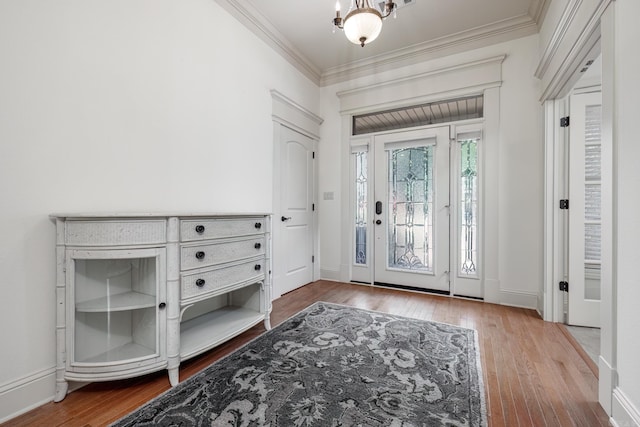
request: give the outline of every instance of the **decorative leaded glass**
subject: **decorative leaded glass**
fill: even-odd
[[[355,264],[367,264],[367,172],[367,152],[359,152],[355,154],[355,189],[356,195],[355,218]]]
[[[389,172],[388,181],[389,201],[388,230],[389,234],[388,263],[389,268],[427,272],[433,272],[433,146],[416,147],[396,149],[389,152]]]
[[[477,271],[477,258],[478,254],[477,249],[478,205],[478,139],[460,140],[460,151],[461,155],[460,168],[460,259],[459,269],[461,275],[476,275]]]

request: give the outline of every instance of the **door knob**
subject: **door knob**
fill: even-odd
[[[375,224],[380,225],[382,224],[382,221],[379,219],[375,221]]]
[[[291,219],[291,217],[289,217],[281,216],[281,221],[283,222],[287,221]]]

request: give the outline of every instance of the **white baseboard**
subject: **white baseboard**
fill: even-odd
[[[540,295],[537,295],[537,306],[536,310],[540,316],[540,317],[544,319],[544,299],[542,294],[538,294]]]
[[[0,385],[0,424],[53,400],[55,384],[55,367],[51,367]]]
[[[341,274],[340,270],[321,269],[320,272],[320,278],[325,280],[336,281],[341,281]]]
[[[602,406],[608,416],[612,416],[612,391],[616,382],[616,372],[608,362],[600,354],[598,365],[599,377],[598,386],[598,396],[600,405]]]
[[[613,392],[612,405],[612,412],[610,420],[611,424],[616,427],[640,427],[640,412],[628,398],[620,388],[616,387]]]
[[[485,279],[484,288],[484,301],[486,302],[510,306],[532,309],[538,309],[539,303],[537,293],[522,291],[501,289],[500,280],[490,279]]]
[[[537,310],[538,306],[538,294],[529,292],[500,289],[500,282],[497,280],[485,280],[485,289],[484,302]],[[342,271],[325,269],[321,269],[321,279],[342,282],[346,281],[342,277]]]
[[[489,279],[485,279],[484,284],[484,301],[486,302],[500,304],[500,284],[499,280]]]
[[[522,291],[507,290],[501,289],[500,292],[500,304],[510,306],[531,309],[537,309],[538,294],[534,293]]]

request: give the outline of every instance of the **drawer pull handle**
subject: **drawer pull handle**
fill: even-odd
[[[255,270],[257,271],[261,270],[261,266],[260,264],[256,264],[254,267]]]
[[[198,260],[202,260],[205,256],[205,252],[201,251],[197,251],[199,252],[196,252],[195,256]]]
[[[205,280],[203,279],[197,279],[195,283],[197,287],[203,287],[205,284]]]
[[[202,234],[205,230],[205,226],[203,225],[196,225],[195,230],[198,234]]]
[[[255,223],[255,228],[258,229],[260,229],[262,227],[262,223],[258,222]]]
[[[161,302],[158,307],[160,308],[158,309],[164,309],[166,307],[166,303],[165,302]]]
[[[261,243],[257,242],[259,243],[255,243],[254,248],[256,249],[260,249],[261,247]]]

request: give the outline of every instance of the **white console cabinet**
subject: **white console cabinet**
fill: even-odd
[[[180,362],[212,348],[261,322],[270,330],[271,292],[271,223],[269,214],[190,214],[178,215],[156,214],[54,214],[57,230],[57,280],[56,291],[57,313],[57,361],[55,402],[64,399],[68,389],[68,381],[103,381],[127,378],[167,368],[171,385],[178,384]]]

